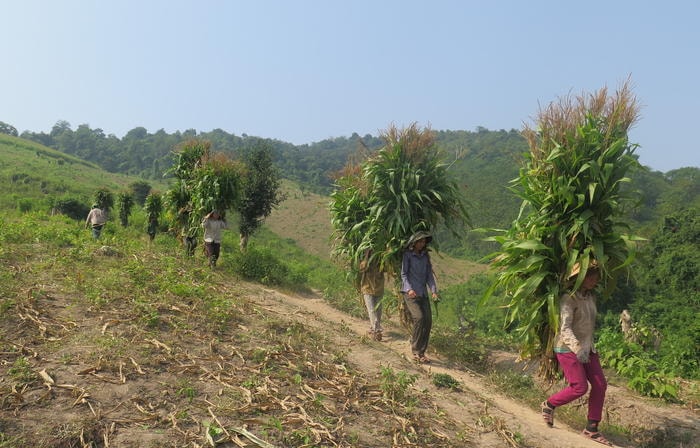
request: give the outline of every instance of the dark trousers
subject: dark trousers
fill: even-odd
[[[184,241],[187,255],[190,256],[194,256],[196,245],[197,247],[197,238],[193,236],[185,236]]]
[[[411,317],[413,324],[411,342],[412,354],[420,356],[424,355],[428,345],[432,324],[432,316],[430,302],[427,297],[416,297],[411,299],[404,295],[404,301],[407,310]]]
[[[104,225],[93,225],[92,228],[92,235],[94,239],[99,239]]]
[[[207,256],[208,257],[210,266],[215,266],[220,254],[220,250],[221,244],[213,242],[205,242],[205,248]]]

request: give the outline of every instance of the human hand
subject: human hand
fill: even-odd
[[[411,289],[407,293],[408,298],[412,299],[416,297],[416,295],[415,291]]]
[[[580,363],[585,364],[589,362],[590,350],[588,350],[580,349],[577,353],[576,355],[577,359]]]
[[[441,299],[440,298],[436,293],[432,293],[432,299],[434,303],[439,303]]]

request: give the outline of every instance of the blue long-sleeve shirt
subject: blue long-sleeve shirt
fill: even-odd
[[[423,251],[418,254],[410,250],[406,250],[403,256],[401,273],[402,285],[401,291],[406,294],[409,290],[413,290],[417,296],[428,297],[428,290],[433,293],[437,293],[437,286],[433,272],[429,255],[427,251]]]

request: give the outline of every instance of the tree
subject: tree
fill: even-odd
[[[16,137],[18,136],[18,132],[16,128],[13,126],[9,124],[2,121],[0,121],[0,134],[5,134]]]
[[[50,135],[53,139],[54,138],[65,132],[71,131],[71,126],[69,122],[64,120],[60,120],[56,122],[56,123],[52,128]]]
[[[128,186],[134,198],[134,201],[141,206],[145,206],[145,201],[151,191],[152,187],[148,182],[142,180],[133,182]]]
[[[130,214],[134,204],[134,200],[132,195],[127,192],[123,192],[118,195],[118,204],[120,221],[123,227],[127,227]]]
[[[629,180],[625,174],[638,163],[633,154],[636,146],[628,141],[628,130],[638,118],[639,107],[627,83],[611,98],[605,88],[593,94],[575,98],[565,97],[538,112],[537,131],[527,127],[523,131],[531,150],[511,189],[522,199],[520,213],[509,229],[491,238],[501,246],[492,256],[492,265],[497,271],[496,279],[483,297],[485,302],[497,287],[503,287],[509,299],[507,326],[515,326],[523,341],[520,349],[522,358],[541,358],[540,374],[552,380],[556,372],[555,360],[550,356],[559,318],[559,296],[575,264],[579,263],[581,268],[571,289],[575,291],[579,288],[593,259],[598,261],[608,294],[615,286],[615,281],[632,259],[628,237],[623,234],[626,225],[618,218],[623,215],[626,198],[620,187]]]
[[[280,176],[278,170],[274,167],[272,162],[271,147],[260,139],[245,158],[246,174],[241,200],[237,208],[240,215],[239,227],[241,252],[246,250],[249,237],[260,227],[264,220],[285,197],[280,190]]]

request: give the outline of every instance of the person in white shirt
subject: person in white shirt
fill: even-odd
[[[206,252],[210,267],[215,267],[220,254],[220,250],[222,237],[222,230],[227,228],[227,224],[225,220],[221,215],[218,210],[213,210],[203,218],[202,223],[204,230],[205,252]]]
[[[103,210],[98,207],[98,204],[93,204],[91,209],[87,217],[85,225],[87,229],[90,225],[92,229],[92,235],[94,239],[99,239],[102,230],[106,222],[106,214]]]

